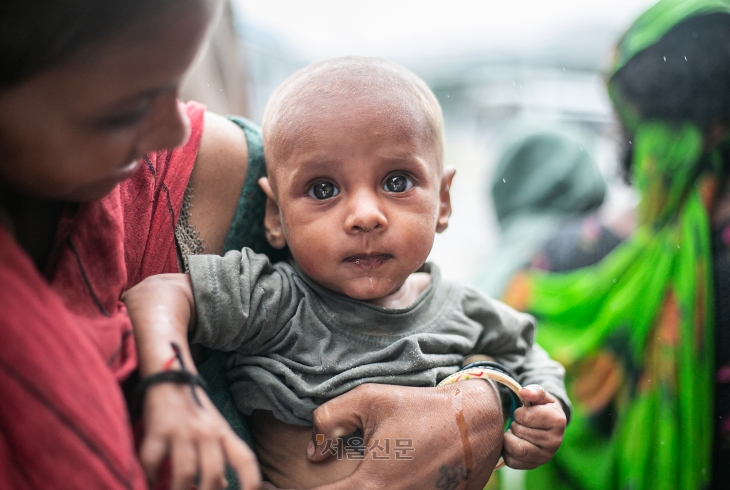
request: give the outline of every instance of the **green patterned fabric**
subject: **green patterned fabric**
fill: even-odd
[[[516,307],[533,313],[539,320],[538,342],[568,369],[568,387],[575,409],[562,446],[551,463],[527,474],[527,489],[671,489],[694,490],[707,488],[711,474],[713,366],[713,300],[709,217],[708,212],[724,167],[717,148],[705,148],[702,131],[689,122],[677,128],[661,121],[642,120],[611,86],[611,95],[626,126],[634,132],[633,180],[641,199],[638,212],[639,224],[634,234],[597,265],[565,274],[529,272],[516,276],[507,291],[504,300]],[[654,44],[676,24],[690,16],[714,12],[730,12],[730,1],[662,0],[638,19],[619,44],[616,71],[638,52]]]
[[[526,266],[544,243],[567,220],[595,211],[603,203],[607,185],[588,149],[590,145],[585,143],[586,138],[571,128],[550,128],[528,132],[508,144],[499,159],[491,183],[491,193],[500,230],[500,238],[495,250],[484,259],[473,281],[477,287],[493,297],[501,296],[505,287],[516,272]]]
[[[266,197],[258,185],[258,180],[266,174],[261,129],[249,120],[236,116],[229,116],[229,120],[241,127],[244,132],[248,148],[248,164],[247,173],[233,220],[224,244],[224,253],[233,250],[239,250],[246,246],[259,253],[267,254],[272,261],[282,260],[287,252],[274,249],[267,243],[264,232],[264,216]],[[208,384],[208,393],[212,401],[237,434],[252,447],[252,441],[247,419],[236,408],[228,388],[226,373],[226,363],[228,356],[225,352],[206,351],[207,359],[197,367]],[[234,471],[228,467],[226,474],[229,490],[238,490],[239,483]]]

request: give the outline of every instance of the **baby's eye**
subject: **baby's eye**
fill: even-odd
[[[388,177],[385,182],[383,188],[385,191],[399,193],[404,192],[410,189],[413,185],[412,181],[408,177],[401,175],[394,175]]]
[[[323,200],[328,199],[334,197],[339,194],[339,190],[334,184],[330,182],[325,181],[314,184],[309,190],[308,194],[309,196],[319,200]]]

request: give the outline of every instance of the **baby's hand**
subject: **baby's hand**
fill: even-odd
[[[505,464],[513,469],[533,469],[549,461],[560,447],[566,425],[566,416],[559,401],[538,385],[530,385],[522,388],[520,394],[525,400],[530,402],[532,406],[518,408],[515,412],[514,420],[509,430],[504,434],[503,453]]]

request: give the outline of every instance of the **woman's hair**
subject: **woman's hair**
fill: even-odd
[[[628,104],[637,111],[641,120],[659,120],[678,125],[684,122],[692,122],[705,132],[715,123],[730,125],[730,15],[725,13],[713,13],[690,18],[680,23],[667,32],[657,43],[640,52],[627,62],[611,79],[611,84]],[[626,135],[624,162],[624,168],[628,173],[631,162],[631,135]]]
[[[7,88],[63,60],[83,46],[100,41],[118,32],[129,24],[156,13],[164,7],[182,3],[182,0],[0,0],[0,90]]]

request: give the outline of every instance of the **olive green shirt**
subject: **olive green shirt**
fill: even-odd
[[[539,384],[570,407],[563,383],[564,369],[534,343],[535,323],[531,316],[519,312],[469,287],[443,280],[436,265],[426,264],[426,270],[431,276],[430,284],[412,305],[405,308],[388,309],[337,294],[313,282],[295,265],[280,262],[272,266],[267,258],[244,248],[242,252],[230,251],[223,257],[212,255],[189,256],[189,262],[197,312],[197,325],[191,341],[213,349],[233,351],[227,366],[229,382],[237,408],[247,415],[257,409],[272,411],[277,418],[289,424],[311,425],[313,412],[319,405],[364,383],[377,383],[424,387],[431,387],[460,368],[466,356],[485,353],[515,371],[521,384]]]

